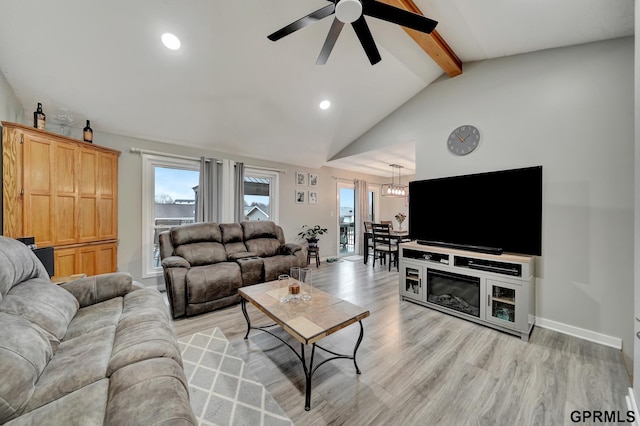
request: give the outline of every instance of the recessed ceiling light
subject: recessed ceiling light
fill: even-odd
[[[331,105],[330,101],[326,100],[322,100],[324,101],[320,102],[319,107],[324,110],[328,109]]]
[[[179,38],[173,34],[169,33],[165,33],[161,35],[161,39],[164,45],[169,49],[173,50],[177,50],[179,49],[181,45]]]

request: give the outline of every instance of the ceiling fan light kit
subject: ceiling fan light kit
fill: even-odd
[[[381,57],[364,16],[369,16],[429,34],[434,30],[438,22],[421,15],[374,0],[328,0],[331,4],[313,12],[284,27],[268,36],[269,40],[276,41],[294,32],[329,16],[336,15],[317,60],[316,64],[321,65],[325,64],[335,44],[344,24],[351,24],[371,64],[374,65],[380,61]]]
[[[362,14],[362,3],[358,0],[340,0],[335,7],[335,14],[337,19],[344,23],[350,24],[359,19]]]

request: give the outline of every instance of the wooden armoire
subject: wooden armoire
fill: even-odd
[[[54,247],[55,277],[83,273],[87,276],[117,271],[118,205],[118,165],[119,151],[14,123],[2,122],[2,166],[3,184],[2,211],[3,235],[11,238],[33,236],[38,247]]]

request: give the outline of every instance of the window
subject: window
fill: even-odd
[[[278,223],[278,181],[279,175],[277,171],[269,171],[245,167],[244,172],[244,220],[269,220]]]
[[[151,277],[162,273],[160,261],[158,236],[160,232],[182,224],[195,222],[195,196],[199,182],[199,161],[178,159],[151,155],[143,155],[143,191],[142,246],[143,278]]]

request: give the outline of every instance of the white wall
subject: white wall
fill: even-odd
[[[416,144],[416,179],[422,179],[543,164],[543,255],[536,261],[537,307],[536,315],[544,319],[623,339],[624,354],[631,356],[633,349],[633,270],[634,190],[633,37],[465,64],[463,75],[452,79],[443,78],[428,87],[352,144],[348,150],[353,154],[384,143],[390,145],[414,140]],[[456,157],[448,153],[445,144],[449,133],[460,124],[474,124],[480,129],[482,137],[478,150],[464,157]]]
[[[0,73],[0,121],[16,122],[26,124],[33,124],[24,122],[25,118],[23,113],[24,109],[22,105],[17,98],[13,90],[2,73]]]

